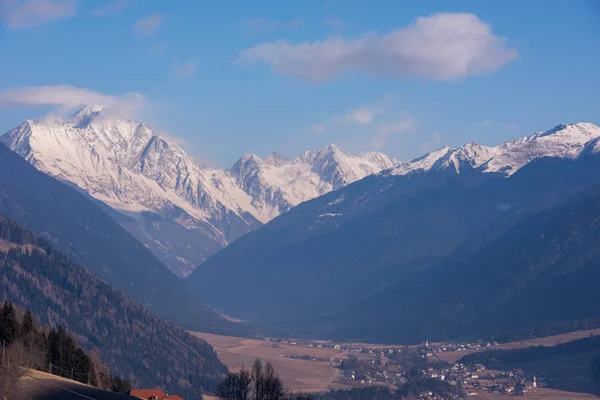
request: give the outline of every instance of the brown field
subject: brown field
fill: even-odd
[[[259,358],[264,362],[270,362],[281,377],[284,384],[289,390],[299,390],[307,392],[316,392],[348,387],[334,383],[338,372],[330,366],[330,361],[313,361],[287,358],[286,356],[295,355],[302,356],[307,355],[312,357],[332,359],[345,356],[343,352],[329,348],[303,347],[286,344],[281,344],[279,348],[272,348],[273,342],[266,340],[251,339],[225,336],[195,332],[190,333],[203,339],[213,346],[217,352],[219,358],[230,370],[237,371],[243,366],[250,369],[255,359]]]
[[[599,399],[600,397],[588,394],[566,392],[558,390],[543,388],[537,388],[527,393],[523,396],[518,397],[522,399],[542,400],[546,399],[553,400],[588,400]],[[477,400],[505,400],[514,399],[514,397],[506,394],[486,393],[482,393],[478,395],[469,396],[470,399]]]

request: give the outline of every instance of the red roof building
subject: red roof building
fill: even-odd
[[[132,389],[130,393],[131,396],[137,397],[141,399],[150,400],[162,400],[167,398],[167,395],[160,389]]]

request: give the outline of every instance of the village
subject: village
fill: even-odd
[[[423,344],[415,346],[380,346],[361,344],[295,340],[278,340],[271,346],[276,347],[279,343],[302,347],[332,348],[340,351],[339,356],[330,359],[331,366],[338,371],[336,382],[349,387],[358,387],[372,385],[384,385],[394,388],[400,388],[411,380],[417,380],[422,383],[420,396],[424,399],[455,399],[486,393],[494,393],[512,395],[523,395],[542,384],[539,377],[533,375],[529,376],[519,369],[509,370],[491,370],[480,364],[468,365],[459,362],[463,355],[500,346],[495,342],[484,342],[430,343],[426,340]],[[302,356],[300,350],[297,355],[285,356],[291,358],[302,358],[317,361],[316,357]],[[443,397],[438,396],[440,391],[444,391]]]

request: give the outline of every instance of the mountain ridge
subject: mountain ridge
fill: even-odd
[[[61,180],[70,182],[124,215],[122,225],[137,237],[158,257],[175,272],[184,276],[205,259],[243,234],[253,230],[274,217],[287,211],[301,202],[315,197],[376,172],[393,167],[393,161],[380,153],[345,154],[332,145],[306,152],[294,159],[290,160],[272,154],[264,160],[248,152],[229,169],[222,170],[200,165],[177,145],[159,135],[145,124],[105,114],[100,107],[85,107],[69,118],[48,117],[35,120],[29,120],[2,136],[1,141],[37,168]]]
[[[72,260],[161,317],[190,329],[218,332],[241,333],[239,324],[230,323],[199,303],[186,288],[181,281],[146,248],[86,195],[38,170],[17,154],[0,143],[0,213],[11,218],[37,235],[46,239],[56,248],[63,252]]]
[[[238,318],[263,322],[282,320],[288,315],[304,316],[328,312],[354,297],[375,290],[389,279],[396,279],[399,271],[423,268],[459,249],[474,236],[481,236],[481,246],[501,234],[527,215],[555,206],[566,197],[599,180],[595,173],[600,157],[597,146],[600,134],[600,128],[591,125],[594,131],[587,141],[573,146],[560,144],[547,153],[532,157],[513,173],[498,171],[484,172],[466,158],[457,171],[454,162],[438,169],[431,167],[397,175],[388,170],[368,177],[322,196],[303,203],[257,230],[244,236],[203,263],[186,281],[191,290],[210,305]],[[254,299],[252,304],[234,303],[220,294],[225,286]],[[287,308],[259,295],[266,285],[270,285],[269,296],[287,296],[290,300]],[[252,288],[252,293],[246,293],[248,287]],[[262,311],[255,314],[253,307]]]

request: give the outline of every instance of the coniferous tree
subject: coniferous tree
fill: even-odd
[[[37,330],[33,316],[33,315],[30,310],[27,310],[24,315],[22,320],[20,333],[21,337],[26,337],[29,335],[34,334],[38,331]]]
[[[19,331],[19,324],[16,316],[16,312],[13,305],[6,300],[0,313],[0,344],[4,345],[9,346],[17,339]]]

